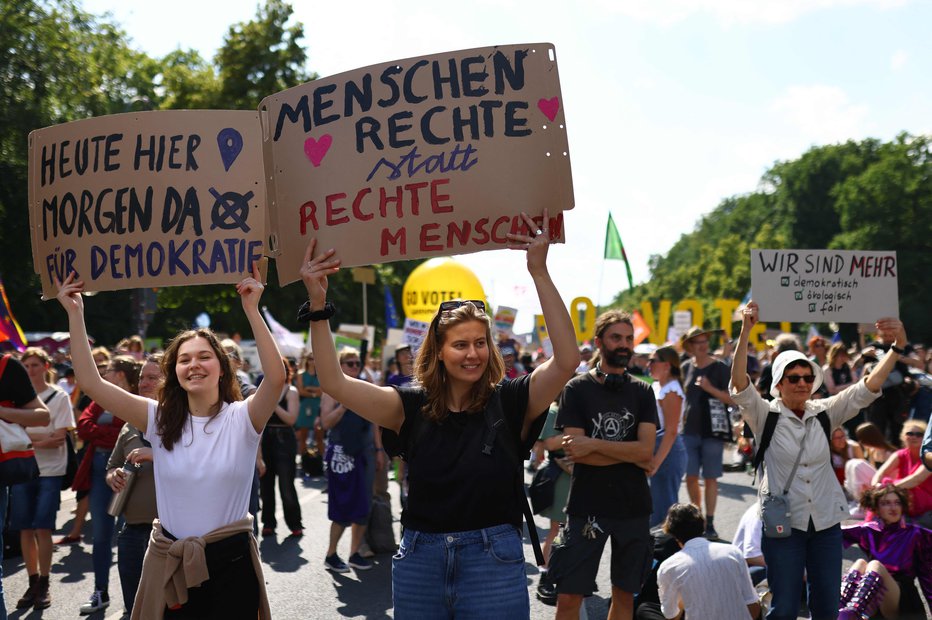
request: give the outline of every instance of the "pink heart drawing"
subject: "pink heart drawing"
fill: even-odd
[[[560,106],[559,101],[557,97],[553,97],[549,99],[542,98],[537,102],[538,107],[541,111],[552,123],[555,119]]]
[[[304,143],[304,152],[314,167],[318,167],[327,153],[332,144],[332,136],[329,134],[323,134],[319,140],[312,137],[307,138]]]

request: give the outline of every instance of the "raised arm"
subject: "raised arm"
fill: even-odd
[[[526,212],[521,215],[531,232],[527,234],[508,234],[509,248],[526,250],[528,270],[534,282],[553,349],[553,356],[532,371],[529,398],[521,437],[526,437],[529,426],[537,417],[548,410],[550,404],[573,375],[580,361],[573,325],[565,305],[549,274],[546,263],[550,240],[549,213],[545,208],[542,215],[542,223],[540,229]]]
[[[253,276],[245,278],[237,285],[236,289],[241,298],[243,309],[252,330],[264,375],[263,380],[255,392],[246,399],[250,418],[257,432],[261,432],[275,410],[286,380],[286,374],[279,349],[267,325],[261,315],[258,306],[264,287],[261,283],[258,265],[254,263],[252,267]]]
[[[71,355],[76,379],[82,390],[104,409],[113,412],[119,412],[119,417],[144,432],[147,428],[148,416],[148,399],[132,394],[105,380],[100,376],[91,352],[84,319],[84,308],[82,294],[84,283],[76,279],[76,274],[72,271],[63,283],[55,279],[58,290],[57,298],[68,314],[69,323]]]
[[[866,378],[866,385],[871,392],[879,392],[900,356],[891,348],[879,363],[874,367]],[[899,319],[891,318],[885,318],[877,321],[876,326],[882,335],[894,335],[893,346],[901,349],[906,346],[907,340],[904,326]]]
[[[369,421],[394,431],[399,431],[404,420],[404,413],[400,396],[392,387],[380,387],[365,381],[346,376],[340,367],[328,320],[310,320],[310,331],[319,383],[323,392]],[[325,310],[329,275],[335,274],[339,270],[340,260],[334,257],[335,251],[331,249],[315,254],[317,239],[310,239],[300,272],[308,294],[309,311],[314,312]]]
[[[732,363],[731,372],[731,383],[736,392],[741,392],[749,385],[750,381],[747,372],[747,360],[750,332],[758,320],[759,305],[752,299],[742,311],[742,325]]]

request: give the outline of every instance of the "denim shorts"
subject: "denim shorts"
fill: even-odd
[[[10,505],[10,529],[18,530],[35,529],[43,529],[54,530],[56,526],[56,518],[60,505],[61,483],[61,476],[48,476],[11,486]]]
[[[700,476],[701,467],[701,477],[705,479],[717,479],[723,476],[724,441],[717,439],[683,434],[682,438],[687,454],[687,461],[686,476]]]
[[[394,616],[396,620],[453,619],[490,620],[494,618],[529,619],[530,611],[522,537],[514,525],[505,524],[484,529],[449,533],[423,533],[406,528],[400,546],[392,561]]]

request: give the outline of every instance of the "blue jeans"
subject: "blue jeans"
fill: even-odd
[[[7,611],[6,611],[2,584],[3,582],[2,566],[4,545],[3,544],[3,530],[6,523],[6,517],[8,505],[9,491],[9,487],[4,485],[0,485],[0,620],[7,620]]]
[[[263,528],[275,529],[277,524],[275,513],[276,505],[275,486],[277,477],[286,526],[292,531],[303,529],[300,506],[295,486],[297,445],[295,431],[290,427],[278,427],[266,426],[261,440],[263,459],[266,465],[265,475],[260,478],[260,486],[262,503],[261,514]]]
[[[93,545],[92,552],[92,561],[94,572],[94,590],[108,591],[109,574],[112,563],[112,546],[115,518],[107,513],[107,509],[112,496],[112,491],[105,481],[106,471],[106,465],[109,457],[109,453],[95,450],[93,457],[91,472],[91,485],[89,499],[89,508],[92,519]]]
[[[840,595],[842,558],[842,537],[840,525],[836,525],[821,531],[816,531],[811,526],[808,532],[792,528],[790,537],[779,539],[762,536],[761,545],[767,568],[767,578],[770,590],[773,596],[770,610],[767,615],[767,620],[796,620],[805,575],[808,588],[808,602],[813,620],[833,619],[837,617]]]
[[[118,568],[125,611],[131,614],[136,593],[140,581],[144,558],[148,545],[150,533],[152,529],[151,524],[125,524],[117,537],[118,559]]]
[[[681,437],[677,436],[667,456],[657,471],[649,480],[653,511],[650,517],[649,527],[653,527],[663,522],[670,507],[678,501],[679,489],[686,471],[687,454]],[[658,450],[664,436],[657,436],[654,453]]]
[[[522,539],[516,527],[506,524],[478,530],[440,534],[419,532],[406,528],[399,548],[391,563],[395,620],[434,620],[446,618],[485,620],[493,618],[529,619],[530,611]]]

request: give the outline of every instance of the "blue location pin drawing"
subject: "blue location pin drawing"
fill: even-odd
[[[218,147],[226,171],[228,171],[242,150],[243,144],[243,139],[241,134],[236,129],[227,127],[221,130],[217,136]]]

